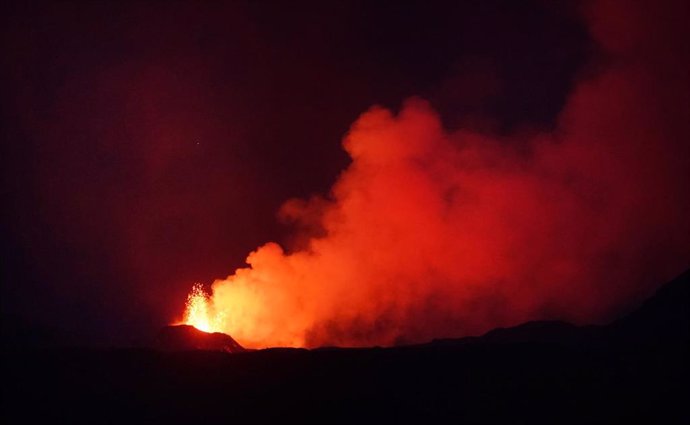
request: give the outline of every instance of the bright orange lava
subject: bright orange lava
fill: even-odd
[[[200,283],[196,283],[193,287],[187,299],[183,323],[189,325],[193,326],[198,329],[205,332],[213,332],[217,331],[216,321],[212,319],[210,300]]]

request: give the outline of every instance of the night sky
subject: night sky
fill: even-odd
[[[559,116],[577,82],[602,72],[628,34],[649,34],[632,40],[642,53],[632,57],[677,73],[653,75],[651,87],[664,87],[672,98],[638,108],[671,111],[665,124],[674,162],[660,192],[672,181],[676,214],[688,212],[687,182],[687,75],[687,46],[682,43],[687,8],[680,2],[672,7],[620,16],[616,5],[600,7],[591,18],[583,3],[565,1],[349,2],[257,2],[220,3],[22,2],[2,5],[2,197],[2,314],[12,320],[56,328],[87,342],[125,344],[137,341],[179,317],[192,284],[223,278],[244,265],[247,254],[269,240],[296,247],[295,227],[276,216],[286,199],[325,195],[352,161],[340,142],[360,115],[376,104],[398,112],[409,97],[426,98],[448,132],[465,130],[487,135],[518,150],[530,151],[523,135],[557,131]],[[668,231],[679,241],[666,245],[644,235],[636,239],[646,251],[670,260],[635,269],[648,288],[688,267],[686,223]],[[625,301],[650,293],[639,290]]]

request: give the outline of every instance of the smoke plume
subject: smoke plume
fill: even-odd
[[[492,328],[537,319],[562,319],[584,324],[609,320],[654,290],[655,285],[690,265],[690,213],[687,185],[690,181],[688,59],[684,26],[689,8],[683,1],[650,10],[624,6],[616,2],[599,2],[587,7],[584,15],[599,47],[585,76],[574,87],[553,130],[510,136],[445,129],[432,106],[420,98],[408,99],[397,113],[375,106],[360,116],[342,142],[352,161],[326,197],[286,202],[280,212],[282,218],[295,223],[300,231],[297,247],[290,250],[269,242],[248,255],[246,268],[213,283],[209,308],[219,330],[230,334],[245,346],[388,345],[480,333]]]

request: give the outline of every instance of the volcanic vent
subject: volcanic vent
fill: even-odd
[[[199,330],[192,326],[188,325],[177,325],[175,326],[167,326],[160,330],[156,343],[156,347],[163,350],[170,350],[174,351],[183,350],[205,350],[222,351],[232,353],[245,351],[243,347],[230,336],[226,334],[217,332],[210,333]]]

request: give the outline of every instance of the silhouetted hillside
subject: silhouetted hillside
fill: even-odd
[[[531,321],[514,327],[494,329],[481,336],[452,339],[441,339],[435,340],[430,344],[438,346],[448,346],[474,344],[550,343],[590,347],[611,346],[623,344],[638,344],[649,345],[681,343],[690,340],[690,290],[690,269],[661,287],[656,293],[641,306],[630,314],[608,325],[602,326],[578,326],[562,321]]]
[[[438,341],[416,346],[389,348],[309,350],[299,349],[272,349],[229,354],[221,351],[95,350],[6,350],[3,357],[2,402],[2,423],[276,423],[620,423],[689,423],[687,403],[690,386],[688,363],[688,272],[666,285],[634,313],[607,326],[579,328],[562,322],[533,322],[507,329],[496,329],[481,337]],[[167,329],[186,343],[188,328]]]
[[[167,326],[161,329],[156,341],[156,348],[164,350],[214,350],[232,353],[242,352],[245,349],[231,337],[225,334],[216,332],[212,333],[203,332],[189,325],[179,325],[175,326]]]
[[[662,344],[687,342],[690,338],[690,269],[663,286],[637,310],[613,323],[610,327],[616,337],[628,342],[639,343],[655,343]]]
[[[553,343],[570,345],[579,344],[586,340],[592,339],[593,334],[601,330],[596,326],[579,327],[566,322],[558,321],[531,321],[514,327],[494,329],[481,336],[452,339],[438,339],[431,342],[432,345],[441,346],[448,346],[472,344],[504,344],[527,343]]]

